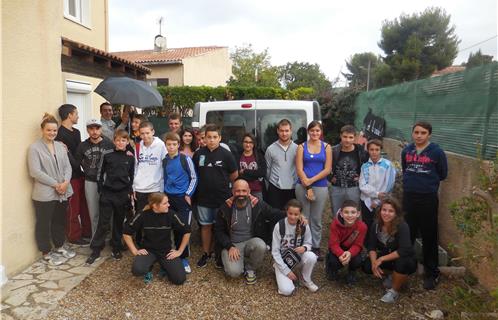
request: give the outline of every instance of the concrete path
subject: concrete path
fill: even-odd
[[[58,266],[50,266],[41,259],[22,272],[18,274],[8,281],[1,289],[1,319],[5,320],[16,319],[45,319],[50,310],[54,309],[57,305],[58,301],[64,297],[70,290],[76,286],[91,273],[110,256],[110,251],[108,247],[102,253],[102,258],[90,266],[86,265],[85,262],[91,251],[89,247],[73,247],[77,255],[63,264]]]

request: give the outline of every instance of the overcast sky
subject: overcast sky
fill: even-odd
[[[167,37],[168,48],[204,46],[228,46],[232,52],[235,47],[251,43],[257,52],[268,47],[274,66],[296,61],[318,63],[330,80],[337,77],[341,71],[346,71],[345,60],[353,54],[369,51],[382,54],[377,44],[380,39],[380,29],[383,20],[391,20],[403,13],[409,14],[422,11],[429,6],[438,6],[444,8],[451,16],[451,21],[456,27],[456,34],[461,40],[459,47],[460,51],[453,64],[459,64],[467,60],[469,53],[476,51],[480,48],[483,53],[497,57],[497,37],[469,49],[465,49],[497,35],[497,0],[432,0],[405,1],[393,0],[362,1],[356,0],[343,1],[321,0],[298,1],[294,0],[254,0],[248,1],[214,0],[209,1],[199,0],[184,1],[162,0],[109,0],[110,51],[153,49],[153,39],[159,32],[158,18],[162,16],[165,20],[162,33]]]

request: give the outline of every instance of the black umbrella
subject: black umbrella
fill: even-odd
[[[148,85],[144,82],[126,77],[108,77],[100,83],[94,91],[103,97],[112,104],[121,104],[130,105],[143,108],[148,107],[163,106],[163,98],[156,89]]]

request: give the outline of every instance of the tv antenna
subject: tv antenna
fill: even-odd
[[[162,26],[164,19],[162,16],[158,19],[159,29],[159,35],[162,35]]]

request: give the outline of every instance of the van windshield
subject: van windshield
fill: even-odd
[[[246,133],[256,134],[255,129],[255,110],[226,110],[224,111],[208,111],[206,115],[206,124],[214,123],[221,128],[222,141],[228,145],[233,153],[238,154],[242,152],[242,145],[243,135]]]
[[[258,144],[264,152],[268,146],[278,139],[277,130],[276,132],[277,123],[284,118],[290,121],[292,125],[292,140],[298,143],[302,143],[307,139],[306,122],[306,112],[303,110],[288,110],[288,109],[283,112],[282,110],[257,110],[257,126],[258,138],[257,136]]]

